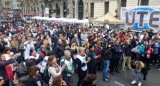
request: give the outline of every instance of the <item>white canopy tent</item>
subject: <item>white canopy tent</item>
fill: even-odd
[[[35,17],[31,17],[31,19],[37,19],[41,20],[54,21],[65,23],[70,23],[77,24],[75,23],[80,24],[89,24],[89,20],[88,19],[80,20],[76,19],[72,18],[74,19],[61,18],[55,18],[41,17],[37,16]]]

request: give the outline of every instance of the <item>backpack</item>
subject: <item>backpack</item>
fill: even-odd
[[[44,71],[44,80],[46,84],[48,84],[50,79],[50,76],[48,72],[48,67],[46,67]]]

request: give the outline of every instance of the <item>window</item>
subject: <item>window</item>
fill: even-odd
[[[126,0],[121,0],[121,7],[126,7]]]
[[[109,2],[105,2],[105,14],[108,13],[109,9]]]
[[[149,0],[141,0],[141,5],[144,6],[148,5]]]
[[[91,3],[91,17],[94,17],[94,3]]]

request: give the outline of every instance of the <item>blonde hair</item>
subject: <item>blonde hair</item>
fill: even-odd
[[[83,47],[79,47],[78,49],[78,53],[80,53],[85,50]]]
[[[144,66],[144,63],[140,61],[136,61],[135,63],[137,66],[136,67],[141,71]]]
[[[77,47],[76,43],[72,43],[71,45],[71,49],[74,49],[74,51]]]

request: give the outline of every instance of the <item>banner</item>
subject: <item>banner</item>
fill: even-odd
[[[145,29],[153,29],[155,31],[159,31],[160,25],[160,6],[140,6],[136,7],[121,7],[121,19],[122,21],[126,21],[126,25],[123,26],[124,29],[126,29],[130,27],[136,29],[140,30]]]

